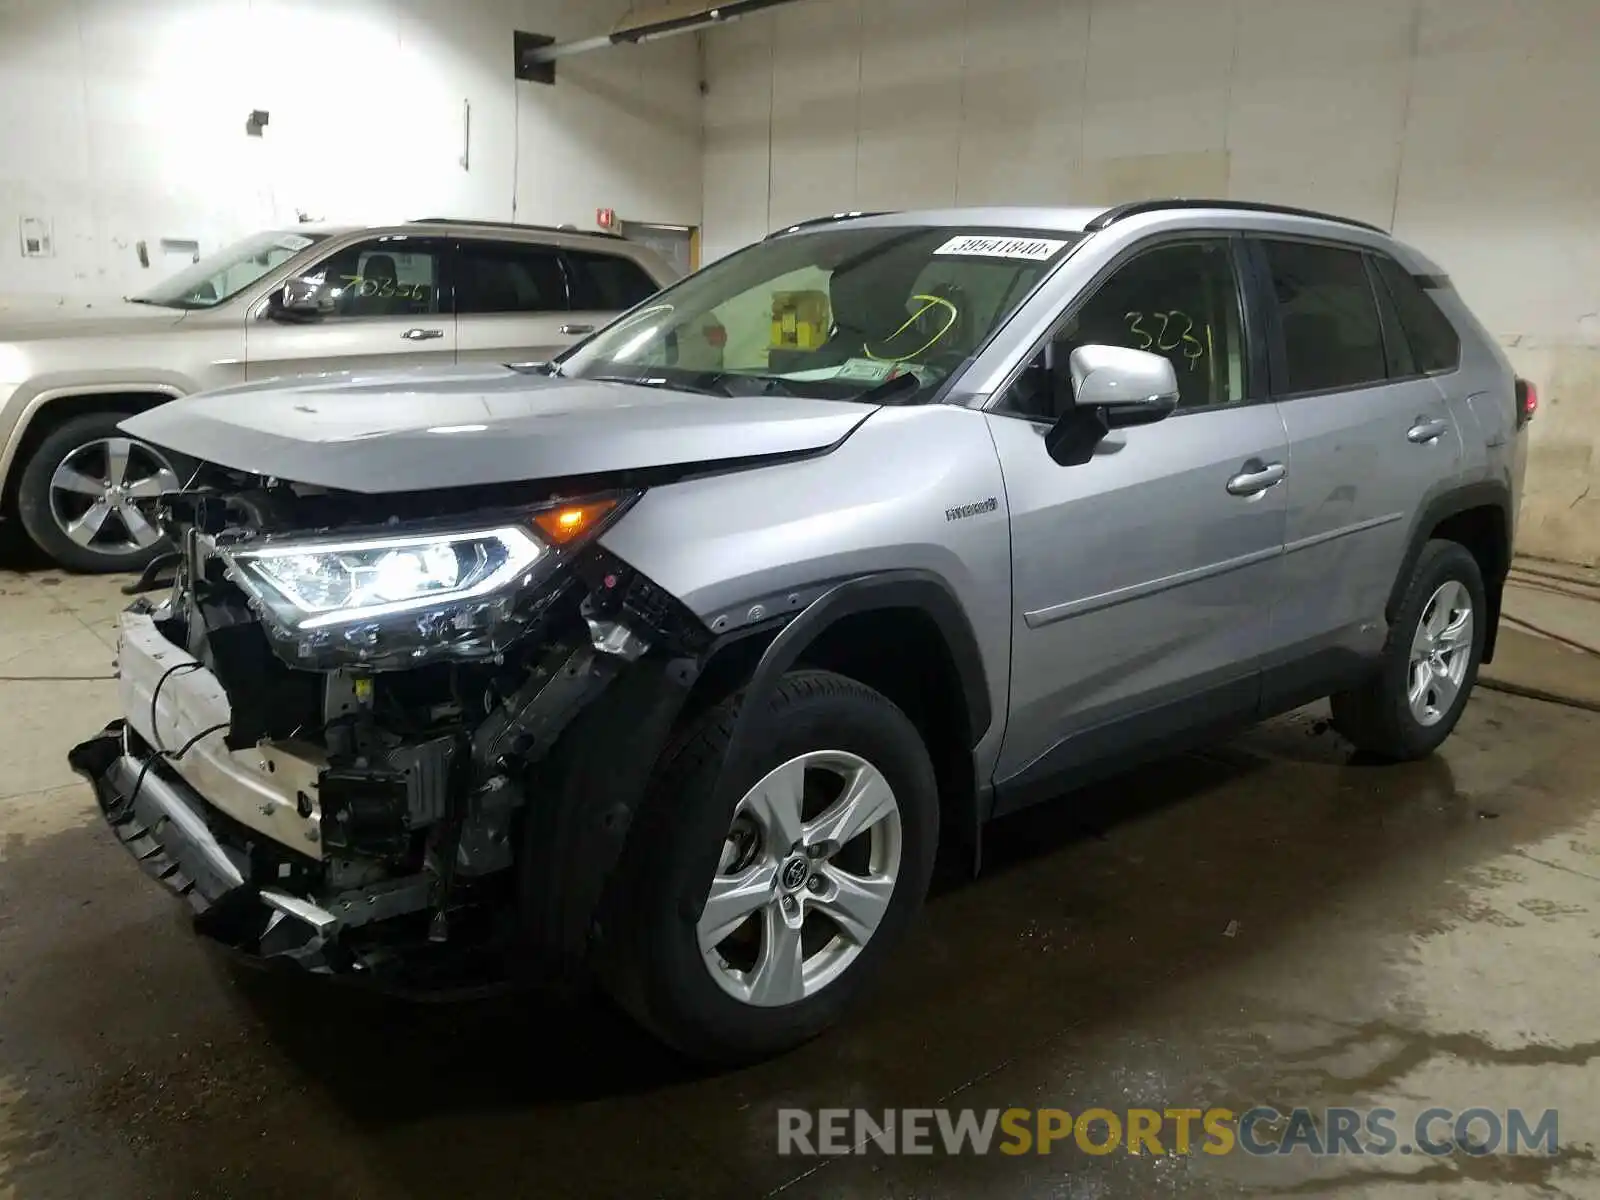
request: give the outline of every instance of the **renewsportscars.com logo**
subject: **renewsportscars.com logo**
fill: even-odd
[[[958,1109],[779,1109],[777,1144],[779,1155],[839,1156],[872,1152],[905,1155],[1018,1155],[1072,1152],[1101,1156],[1120,1151],[1131,1154],[1284,1155],[1338,1156],[1539,1154],[1553,1156],[1559,1151],[1558,1110],[1428,1108],[1405,1120],[1394,1108],[1296,1108],[1286,1112],[1262,1105],[1239,1113],[1226,1108],[1088,1109],[1075,1113],[1060,1108]]]

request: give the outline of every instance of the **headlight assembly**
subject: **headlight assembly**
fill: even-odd
[[[526,530],[510,527],[418,537],[403,536],[343,542],[288,544],[230,555],[240,585],[262,602],[286,628],[301,631],[358,623],[492,594],[538,564],[548,550]]]
[[[503,520],[479,526],[345,537],[274,537],[219,550],[231,578],[249,595],[278,654],[292,665],[317,669],[359,665],[378,670],[410,666],[436,658],[493,656],[514,640],[548,593],[561,561],[621,511],[620,498],[608,497],[529,513],[520,521]]]

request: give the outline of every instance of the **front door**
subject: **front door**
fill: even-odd
[[[456,324],[447,277],[447,241],[386,234],[348,245],[323,258],[303,275],[321,280],[325,307],[318,317],[277,320],[265,308],[246,323],[247,376],[251,381],[289,375],[348,370],[374,370],[455,362]]]
[[[1359,248],[1284,239],[1260,240],[1263,279],[1271,283],[1278,333],[1273,353],[1274,392],[1290,444],[1290,476],[1283,488],[1288,505],[1284,571],[1274,617],[1275,667],[1269,678],[1268,706],[1279,708],[1340,682],[1339,676],[1356,673],[1381,649],[1386,632],[1384,612],[1404,557],[1412,519],[1436,484],[1457,472],[1464,443],[1437,381],[1417,369],[1410,347],[1402,341],[1387,302],[1380,309],[1375,268]],[[1392,327],[1385,338],[1385,316]]]
[[[1065,322],[1055,337],[1058,356],[1086,343],[1113,344],[1160,352],[1173,361],[1180,383],[1180,409],[1162,423],[1110,432],[1088,463],[1060,467],[1046,453],[1043,439],[1056,414],[1021,383],[988,415],[1004,474],[1012,525],[1013,657],[1010,716],[997,769],[997,812],[1041,798],[1082,770],[1201,728],[1254,715],[1284,537],[1286,444],[1281,421],[1249,367],[1237,239],[1218,237],[1165,242],[1135,252]]]

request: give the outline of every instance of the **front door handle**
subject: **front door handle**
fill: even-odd
[[[413,328],[408,330],[402,335],[406,340],[417,341],[437,339],[443,337],[445,332],[441,329]]]
[[[567,336],[574,336],[585,335],[593,332],[595,328],[594,324],[565,324],[560,327],[560,333]]]
[[[1411,442],[1419,444],[1431,444],[1448,431],[1450,427],[1447,421],[1439,419],[1418,418],[1417,422],[1408,430],[1407,437]]]
[[[1244,470],[1227,480],[1226,489],[1232,495],[1249,497],[1262,493],[1281,482],[1286,476],[1286,467],[1281,463],[1263,463],[1259,460],[1252,459],[1243,465]]]

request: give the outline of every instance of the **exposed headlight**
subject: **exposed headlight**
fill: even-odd
[[[441,602],[464,600],[491,593],[516,580],[546,554],[546,547],[525,530],[509,526],[489,530],[418,537],[394,537],[337,543],[286,545],[231,555],[242,585],[268,606],[283,624],[296,630],[312,630],[429,608]]]
[[[621,497],[604,497],[527,513],[524,522],[503,520],[485,527],[337,538],[271,538],[232,548],[219,548],[230,576],[249,596],[278,655],[292,665],[324,669],[357,664],[373,669],[394,669],[433,659],[489,656],[504,650],[537,612],[563,559],[622,510]]]

